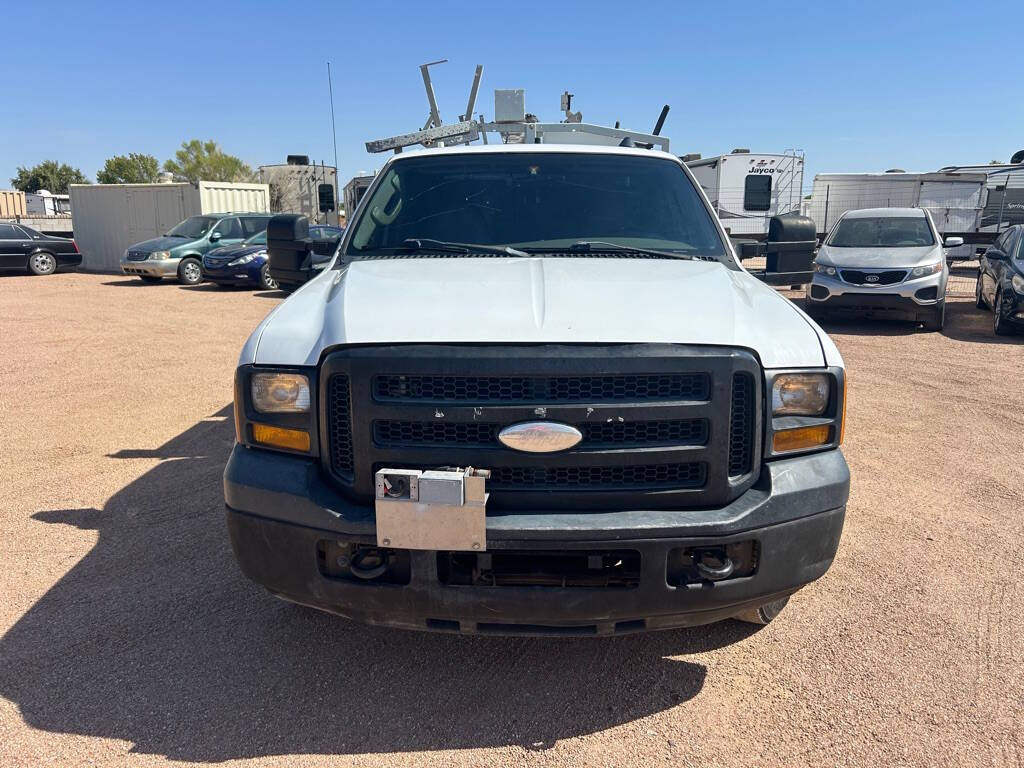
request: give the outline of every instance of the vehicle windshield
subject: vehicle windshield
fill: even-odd
[[[934,245],[935,242],[927,220],[924,216],[908,217],[854,217],[842,218],[827,244],[831,247],[918,247]]]
[[[267,242],[267,235],[266,230],[263,231],[251,236],[247,239],[243,241],[243,245],[247,246],[260,245],[265,245]]]
[[[203,236],[216,224],[217,219],[213,217],[201,216],[193,216],[183,221],[170,230],[166,235],[172,237],[182,237],[190,239],[195,239]]]
[[[409,240],[511,247],[528,252],[565,252],[581,241],[594,242],[591,251],[614,250],[615,246],[648,249],[728,261],[727,252],[710,214],[687,175],[676,163],[655,156],[573,153],[538,153],[515,152],[429,156],[399,160],[387,170],[366,203],[345,252],[354,256],[410,250]]]

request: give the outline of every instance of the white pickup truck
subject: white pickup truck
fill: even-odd
[[[765,624],[780,611],[792,593],[826,573],[838,548],[849,490],[849,471],[841,451],[845,402],[844,362],[829,337],[796,306],[744,270],[693,176],[674,155],[643,148],[544,144],[453,147],[394,155],[382,169],[352,219],[332,264],[270,313],[244,345],[235,379],[236,443],[224,473],[230,539],[243,573],[281,598],[374,624],[462,633],[606,635],[700,624],[733,617]],[[271,220],[270,250],[303,241],[303,219],[284,216]]]

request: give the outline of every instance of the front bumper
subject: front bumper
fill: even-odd
[[[132,261],[121,259],[121,271],[127,275],[141,275],[156,277],[163,277],[176,276],[181,259],[171,259],[136,261]]]
[[[410,551],[408,584],[345,580],[325,576],[318,561],[318,547],[323,540],[375,544],[374,509],[348,502],[323,479],[317,461],[235,446],[224,474],[228,528],[236,558],[244,574],[280,597],[368,623],[408,628],[498,634],[610,634],[704,624],[733,616],[739,611],[789,595],[825,573],[837,552],[849,489],[849,471],[840,450],[767,463],[754,487],[730,504],[716,509],[527,512],[491,511],[487,519],[487,551],[514,550],[570,551],[609,548],[638,552],[642,563],[639,582],[634,588],[522,586],[453,586],[442,583],[438,573],[438,552]],[[711,583],[669,585],[667,574],[669,553],[680,548],[721,546],[755,540],[760,554],[752,575]]]
[[[204,266],[202,272],[203,279],[208,282],[212,282],[224,285],[255,285],[259,284],[259,270],[253,275],[248,269],[248,265],[242,265],[236,268],[230,268],[208,269]]]
[[[937,274],[904,281],[893,285],[871,286],[848,283],[838,277],[815,273],[812,281],[806,288],[806,299],[808,308],[854,314],[871,317],[880,316],[911,321],[920,321],[930,316],[944,300],[948,275],[943,272]]]

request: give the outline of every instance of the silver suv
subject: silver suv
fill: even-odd
[[[813,279],[807,288],[808,310],[813,316],[820,317],[833,311],[870,317],[881,316],[923,323],[925,330],[938,332],[944,325],[945,293],[949,272],[944,249],[963,245],[963,238],[952,237],[943,242],[929,213],[920,208],[880,208],[848,211],[840,218],[817,254]]]

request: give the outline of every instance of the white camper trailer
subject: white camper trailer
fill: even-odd
[[[1010,163],[966,166],[947,166],[941,172],[967,176],[985,175],[985,191],[982,201],[982,209],[978,230],[984,232],[999,232],[1014,224],[1024,224],[1024,163]]]
[[[818,234],[826,234],[845,211],[871,208],[900,207],[919,207],[929,210],[940,234],[973,232],[977,230],[980,223],[986,177],[982,174],[914,173],[893,171],[881,173],[841,173],[817,174],[814,178],[810,204],[805,206],[805,213],[815,221]],[[967,259],[974,254],[974,246],[966,245],[946,252],[950,259]]]
[[[735,149],[730,154],[700,159],[687,155],[682,158],[707,195],[723,225],[732,236],[767,233],[769,220],[776,215],[800,212],[804,166],[804,157],[802,153],[791,151],[781,154],[753,154],[744,149]]]

